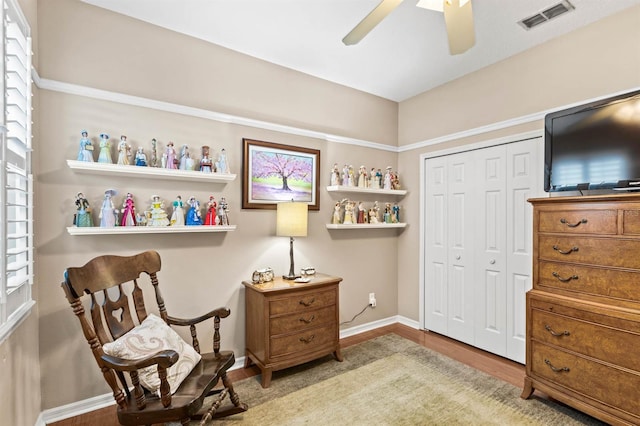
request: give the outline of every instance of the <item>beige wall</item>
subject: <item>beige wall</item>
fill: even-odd
[[[79,266],[100,254],[129,254],[156,248],[164,260],[160,280],[170,314],[177,316],[197,315],[220,305],[231,307],[232,316],[223,321],[222,345],[244,356],[244,295],[241,284],[258,267],[272,266],[279,275],[289,270],[288,239],[275,237],[275,210],[241,210],[241,183],[242,137],[321,149],[320,211],[310,212],[309,237],[295,239],[296,266],[313,265],[320,271],[342,276],[340,318],[347,321],[368,303],[368,292],[376,292],[379,303],[349,326],[394,316],[397,308],[396,276],[397,230],[382,230],[368,233],[326,230],[338,195],[325,192],[333,162],[396,167],[397,155],[393,152],[336,143],[187,116],[47,90],[41,90],[39,133],[35,148],[41,154],[37,163],[36,226],[40,313],[40,333],[43,409],[55,407],[109,392],[59,286],[65,266]],[[398,104],[285,69],[72,0],[39,1],[40,39],[39,71],[41,78],[76,84],[319,131],[391,145],[396,145]],[[87,129],[97,145],[97,135],[105,130],[114,139],[125,133],[131,145],[149,147],[154,136],[163,146],[169,139],[198,151],[206,143],[215,151],[225,147],[237,179],[224,185],[142,179],[112,179],[75,173],[66,166],[66,159],[75,159],[81,129]],[[168,204],[179,194],[185,199],[194,194],[202,203],[210,194],[226,197],[230,204],[230,220],[238,229],[228,233],[122,236],[69,236],[66,231],[74,212],[73,197],[82,190],[97,210],[105,190],[112,187],[120,192],[115,202],[122,203],[122,193],[133,192],[138,210],[148,208],[150,195],[159,194]]]
[[[399,145],[403,146],[560,107],[565,105],[640,87],[640,5],[618,14],[422,94],[399,104]],[[420,237],[419,227],[420,197],[420,154],[543,128],[542,119],[537,121],[463,139],[403,152],[399,156],[399,167],[405,182],[411,182],[412,191],[403,201],[407,220],[412,226],[412,231],[403,233],[399,238],[398,269],[398,314],[414,319],[419,319],[419,293]]]
[[[2,373],[0,377],[0,425],[30,425],[35,424],[41,409],[38,313],[38,305],[36,304],[32,309],[30,314],[6,340],[0,344],[0,366]],[[37,38],[36,0],[19,0],[18,2],[31,28],[33,40]],[[38,287],[37,283],[32,287],[33,299],[38,300]],[[34,62],[36,59],[37,41],[33,41],[32,47],[34,54]],[[34,93],[33,107],[37,107],[37,93]]]

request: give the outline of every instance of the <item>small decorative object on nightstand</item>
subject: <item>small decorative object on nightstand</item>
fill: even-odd
[[[245,287],[246,347],[245,368],[254,363],[259,367],[262,373],[261,385],[265,388],[270,386],[272,372],[307,362],[332,353],[338,361],[342,361],[339,342],[339,284],[343,278],[316,273],[307,283],[297,283],[277,276],[273,281],[255,285],[249,281],[242,281]]]

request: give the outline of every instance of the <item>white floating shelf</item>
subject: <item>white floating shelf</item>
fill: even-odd
[[[107,175],[116,175],[124,177],[140,177],[147,176],[157,178],[173,180],[195,181],[216,182],[227,182],[235,180],[237,174],[207,173],[197,171],[159,168],[155,167],[147,167],[128,165],[112,164],[71,160],[67,160],[68,167],[79,173],[85,173]]]
[[[133,234],[159,234],[182,233],[226,232],[236,230],[236,225],[229,225],[225,226],[217,225],[210,226],[208,225],[195,225],[193,226],[156,227],[150,226],[120,226],[111,228],[91,227],[67,227],[67,232],[71,235],[110,235]]]
[[[356,187],[337,185],[332,186],[327,186],[326,189],[329,192],[340,192],[363,193],[375,194],[392,195],[404,195],[408,192],[405,190],[396,190],[376,189]]]
[[[377,224],[326,224],[326,229],[379,229],[404,228],[408,225],[405,223],[379,223]]]

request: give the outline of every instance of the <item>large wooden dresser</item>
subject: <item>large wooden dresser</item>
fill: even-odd
[[[531,199],[534,209],[533,289],[527,293],[526,374],[522,398],[530,398],[535,388],[564,403],[611,424],[640,424],[640,196],[631,194]]]
[[[273,281],[261,284],[254,284],[248,281],[242,282],[246,289],[245,299],[246,315],[246,349],[245,368],[254,363],[261,369],[262,376],[261,385],[266,388],[270,385],[272,372],[306,362],[332,353],[338,361],[342,361],[339,343],[339,284],[342,278],[317,273],[309,283],[298,283],[278,277]]]

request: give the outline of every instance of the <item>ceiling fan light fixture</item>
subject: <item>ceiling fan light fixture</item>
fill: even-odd
[[[358,23],[354,29],[342,39],[343,44],[347,45],[347,46],[356,44],[360,41],[375,27],[400,4],[404,0],[383,0],[359,23]]]
[[[450,54],[455,55],[463,53],[470,49],[475,43],[475,35],[473,17],[472,5],[470,1],[456,0],[447,0],[444,4],[444,15],[449,45]]]
[[[426,9],[443,13],[444,11],[444,7],[445,1],[449,6],[453,2],[450,0],[419,0],[416,6]],[[460,0],[459,5],[461,7],[472,0]]]

